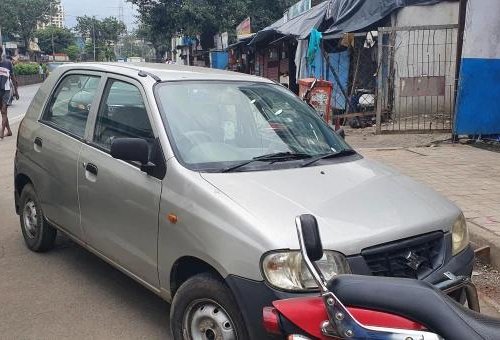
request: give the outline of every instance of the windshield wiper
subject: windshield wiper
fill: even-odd
[[[302,164],[301,163],[301,167],[306,167],[311,165],[315,163],[320,160],[325,159],[339,157],[353,155],[357,152],[351,149],[345,149],[343,150],[329,153],[316,156],[307,161]]]
[[[257,161],[268,161],[275,162],[291,160],[311,158],[312,156],[308,154],[304,153],[280,152],[276,153],[273,153],[255,157],[250,160],[242,162],[224,169],[220,172],[231,172],[235,170]]]

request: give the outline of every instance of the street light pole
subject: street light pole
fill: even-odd
[[[51,35],[52,51],[53,61],[55,61],[55,55],[54,38],[54,30],[53,19],[53,15],[52,2],[50,2],[50,14],[49,12],[50,18]]]
[[[3,39],[1,25],[0,28],[0,47],[3,47]],[[0,61],[2,58],[2,54],[0,54]]]
[[[95,17],[93,17],[92,25],[93,27],[93,55],[94,63],[96,60],[96,43],[95,38],[96,40],[95,29]]]

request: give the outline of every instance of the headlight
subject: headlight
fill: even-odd
[[[287,290],[296,291],[313,290],[318,288],[312,276],[306,266],[299,251],[284,251],[266,254],[263,259],[262,264],[262,270],[268,283],[277,288]],[[331,251],[324,251],[324,257],[316,263],[327,281],[336,275],[341,274],[350,273],[350,269],[345,256],[337,252]]]
[[[466,221],[463,214],[460,215],[454,223],[452,229],[452,255],[455,256],[467,247],[469,243],[469,235],[467,226]]]

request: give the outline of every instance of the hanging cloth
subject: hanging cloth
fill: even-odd
[[[307,62],[310,67],[314,64],[316,55],[320,49],[320,45],[322,37],[322,33],[320,32],[316,29],[312,29],[310,34],[308,47],[307,56]]]

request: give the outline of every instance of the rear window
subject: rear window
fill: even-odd
[[[57,87],[52,96],[42,118],[43,121],[67,133],[76,137],[83,138],[89,113],[97,91],[97,86],[86,88],[83,84],[93,83],[98,84],[101,78],[96,76],[72,74],[63,78]]]

